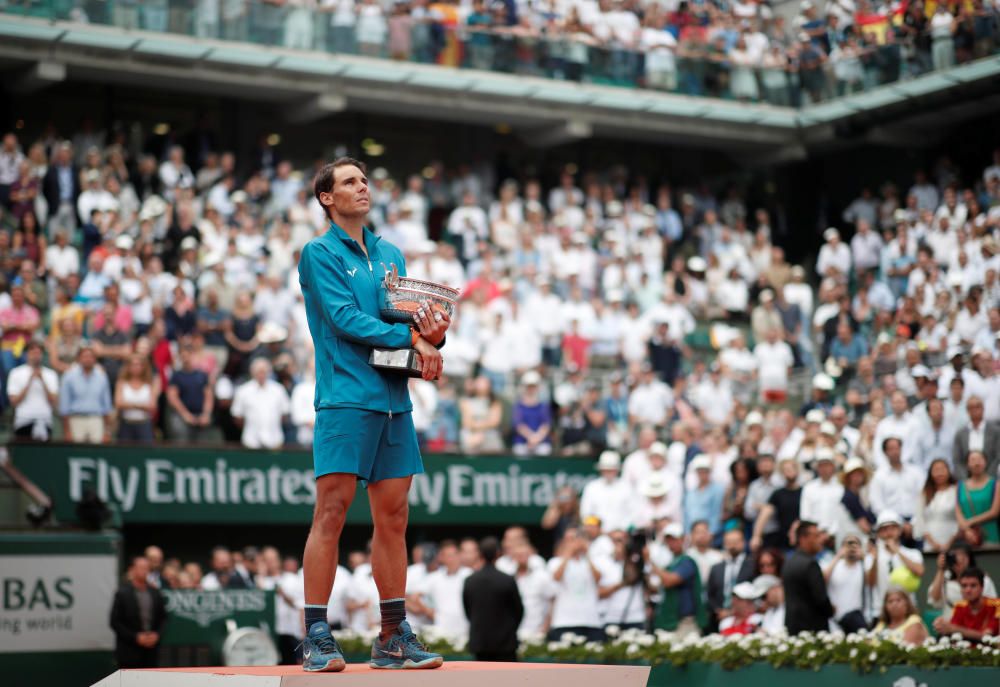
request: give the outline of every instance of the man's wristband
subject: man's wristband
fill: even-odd
[[[420,333],[416,330],[411,330],[411,347],[415,347],[418,341],[421,337]]]

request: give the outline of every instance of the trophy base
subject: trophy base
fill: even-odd
[[[383,371],[406,375],[410,377],[422,377],[422,368],[420,358],[415,349],[410,348],[402,349],[395,349],[373,348],[370,355],[369,362],[371,366]]]

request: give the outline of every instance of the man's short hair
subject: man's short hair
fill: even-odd
[[[899,442],[900,446],[902,446],[902,439],[898,437],[890,436],[883,440],[882,445],[882,451],[885,452],[890,441],[894,441]]]
[[[984,585],[985,575],[983,571],[979,568],[970,566],[963,571],[959,576],[959,580],[969,578],[973,578],[977,579],[980,585]]]
[[[353,158],[344,156],[336,159],[331,163],[326,164],[319,170],[314,178],[313,185],[314,194],[317,200],[326,212],[326,206],[323,206],[319,199],[320,193],[328,193],[332,191],[334,183],[335,170],[340,167],[347,166],[354,166],[361,170],[367,177],[367,167],[365,163]]]
[[[44,350],[43,346],[41,342],[35,339],[32,339],[27,342],[24,349],[26,353],[34,349],[42,351]]]
[[[802,520],[797,524],[795,535],[798,542],[801,538],[808,535],[811,530],[818,527],[817,523],[806,520]]]
[[[444,539],[438,546],[438,550],[442,551],[447,548],[453,548],[457,549],[459,544],[453,539]]]
[[[497,538],[492,536],[488,536],[480,540],[478,543],[479,550],[482,557],[487,563],[492,563],[497,559],[498,553],[500,547]]]

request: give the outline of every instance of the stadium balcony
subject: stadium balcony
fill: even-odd
[[[305,123],[347,110],[510,127],[532,146],[545,147],[596,137],[676,142],[725,150],[763,164],[803,159],[810,147],[872,143],[901,146],[926,144],[945,120],[950,124],[1000,110],[1000,57],[991,43],[991,55],[957,66],[911,77],[906,69],[865,71],[864,78],[841,89],[832,62],[815,72],[822,82],[812,87],[804,71],[758,68],[678,50],[672,77],[656,82],[670,91],[651,89],[645,54],[560,36],[522,35],[512,30],[472,31],[440,21],[428,35],[434,47],[412,40],[403,55],[392,48],[388,31],[379,44],[361,42],[361,34],[338,35],[327,14],[251,1],[240,18],[203,17],[198,9],[167,8],[168,3],[102,2],[82,3],[66,0],[0,4],[0,66],[13,91],[29,92],[69,79],[228,95],[278,103],[291,123]]]

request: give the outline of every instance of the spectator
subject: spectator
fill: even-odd
[[[25,286],[19,276],[10,283],[9,297],[9,305],[0,308],[0,328],[2,332],[0,339],[0,370],[3,376],[3,383],[6,387],[7,377],[16,366],[23,364],[25,347],[28,341],[32,339],[41,325],[40,317],[38,309],[26,302]]]
[[[629,535],[623,530],[614,530],[609,534],[613,547],[611,555],[596,563],[601,571],[598,591],[600,600],[599,605],[600,614],[605,632],[609,626],[614,625],[622,629],[641,629],[645,628],[646,606],[644,588],[644,577],[640,566],[641,554],[632,554],[629,550]]]
[[[620,455],[613,451],[603,451],[600,456],[596,466],[601,477],[591,481],[584,487],[580,502],[580,512],[584,517],[595,516],[599,518],[608,532],[627,527],[632,506],[633,493],[626,482],[619,476],[621,461]]]
[[[684,529],[679,523],[671,523],[664,527],[662,534],[673,559],[665,566],[661,566],[651,560],[650,565],[655,586],[663,587],[662,598],[653,621],[654,628],[675,632],[680,637],[699,637],[707,619],[702,599],[701,584],[697,566],[693,559],[683,553]]]
[[[110,440],[113,410],[110,387],[106,374],[97,364],[95,350],[88,342],[80,348],[76,364],[62,376],[59,394],[59,415],[63,418],[63,435],[76,443],[101,443]]]
[[[132,353],[129,335],[120,329],[114,316],[115,308],[113,303],[106,301],[101,309],[101,322],[98,326],[96,316],[93,326],[94,332],[92,342],[99,363],[105,372],[112,388],[116,387],[118,376],[122,366]]]
[[[837,470],[834,453],[830,448],[822,447],[815,453],[815,468],[818,476],[805,484],[802,489],[800,511],[800,519],[816,522],[822,533],[828,537],[837,532],[841,512],[841,505],[844,494],[843,484],[837,479]]]
[[[950,617],[955,605],[962,599],[962,590],[959,580],[965,570],[977,567],[974,552],[966,542],[956,542],[949,549],[938,554],[936,572],[928,588],[928,604],[933,608],[941,610],[943,617]],[[994,583],[989,575],[984,575],[984,595],[988,597],[997,597],[997,591]]]
[[[567,528],[560,542],[556,556],[549,561],[548,568],[553,584],[553,601],[551,627],[548,633],[549,641],[558,641],[564,633],[571,632],[585,637],[590,641],[603,641],[604,633],[598,611],[600,572],[588,555],[589,542],[574,528]]]
[[[466,453],[489,453],[502,451],[504,446],[499,427],[502,419],[502,405],[495,395],[487,377],[479,377],[469,382],[467,389],[468,395],[462,398],[459,404],[462,421],[461,440],[461,450]]]
[[[795,528],[796,549],[785,563],[782,573],[782,581],[785,592],[786,614],[786,628],[791,636],[803,631],[819,632],[827,630],[829,620],[834,614],[834,610],[829,599],[823,574],[814,557],[822,550],[822,536],[816,524],[806,520],[801,520]]]
[[[882,442],[882,449],[887,461],[885,466],[877,468],[869,488],[869,492],[873,511],[879,515],[888,510],[904,517],[904,534],[908,539],[912,533],[912,527],[909,522],[915,516],[919,493],[926,478],[918,468],[902,462],[902,439],[895,437],[889,437]]]
[[[539,393],[541,376],[532,369],[521,377],[522,395],[513,408],[513,423],[514,430],[513,451],[518,456],[536,455],[548,455],[553,451],[550,436],[552,425],[549,405],[541,400]]]
[[[753,583],[758,593],[762,595],[763,600],[761,605],[762,617],[759,626],[759,631],[770,636],[782,635],[786,634],[785,619],[784,592],[780,578],[772,574],[762,574],[755,579]]]
[[[942,616],[935,620],[934,627],[939,634],[947,635],[957,633],[968,641],[981,642],[986,635],[997,636],[1000,632],[1000,599],[984,597],[984,574],[980,569],[969,567],[959,577],[963,599],[956,604],[950,618]]]
[[[975,396],[969,396],[966,402],[968,422],[956,432],[952,457],[952,464],[957,479],[964,480],[968,473],[967,461],[971,450],[982,452],[987,462],[985,471],[987,475],[996,475],[1000,462],[1000,424],[985,420],[985,406],[982,398]]]
[[[753,352],[758,364],[758,380],[761,402],[766,403],[780,404],[787,399],[788,389],[788,381],[794,361],[794,357],[791,349],[786,342],[780,340],[780,331],[775,328],[766,329],[765,340],[757,342]]]
[[[690,545],[684,553],[697,563],[699,574],[699,579],[708,582],[711,569],[717,564],[723,562],[725,556],[720,550],[711,547],[713,538],[707,522],[703,521],[697,521],[692,524],[689,535]]]
[[[974,450],[968,454],[967,464],[968,476],[958,484],[955,514],[958,524],[958,535],[973,546],[980,546],[984,544],[1000,544],[1000,535],[997,518],[1000,513],[1000,486],[995,478],[986,473],[987,464],[986,457],[982,452]]]
[[[724,494],[724,488],[716,482],[711,479],[711,462],[707,456],[701,454],[692,459],[688,469],[695,474],[697,482],[695,488],[687,490],[684,500],[684,525],[688,530],[694,522],[702,520],[708,523],[709,528],[714,537],[721,534],[721,519]]]
[[[469,649],[478,661],[516,661],[518,642],[517,631],[524,617],[524,610],[517,583],[512,577],[497,570],[494,566],[499,550],[499,542],[494,537],[489,537],[480,542],[479,547],[484,563],[483,567],[465,578],[462,594],[464,611],[469,623]]]
[[[162,630],[167,619],[166,604],[158,589],[149,585],[147,579],[150,572],[149,563],[143,556],[133,558],[127,572],[126,580],[115,594],[111,612],[111,626],[116,638],[115,659],[119,669],[154,668],[159,665],[157,647],[160,642]]]
[[[732,612],[720,622],[719,631],[722,636],[741,636],[754,634],[758,630],[764,618],[756,612],[757,602],[760,596],[758,589],[752,582],[741,582],[734,587],[732,595]]]
[[[171,439],[176,442],[191,443],[205,441],[211,421],[214,399],[213,389],[205,372],[194,367],[193,348],[188,344],[183,344],[180,350],[180,367],[170,375],[166,395],[170,411],[167,416],[167,424]]]
[[[8,376],[7,381],[6,393],[11,405],[14,409],[13,428],[15,437],[37,441],[49,441],[52,435],[53,421],[53,412],[58,403],[59,381],[58,374],[53,370],[42,365],[43,346],[37,341],[32,340],[24,347],[25,363],[13,369]]]
[[[896,579],[915,579],[919,582],[924,573],[923,557],[920,551],[903,546],[900,542],[903,519],[891,510],[880,512],[875,528],[877,540],[869,543],[865,564],[867,575],[867,582],[872,591],[873,606],[872,615],[876,616],[882,612],[881,603],[890,585]]]
[[[878,623],[874,629],[875,633],[885,638],[911,646],[920,646],[928,639],[928,630],[921,619],[913,602],[908,594],[899,589],[888,589],[883,604],[883,610]]]
[[[860,537],[855,534],[849,534],[843,537],[840,547],[833,559],[823,570],[823,574],[837,625],[847,634],[869,628],[865,611],[868,604],[869,594],[864,566],[864,555]]]
[[[858,457],[854,457],[845,462],[841,476],[844,489],[841,501],[846,515],[845,529],[867,537],[871,532],[876,520],[876,515],[871,510],[866,487],[869,481],[870,473],[864,460]]]
[[[788,548],[792,541],[792,528],[799,519],[802,488],[799,482],[799,464],[795,458],[785,458],[780,463],[780,469],[786,484],[773,492],[766,505],[762,508],[754,525],[753,534],[750,545],[753,551],[759,550],[762,545],[780,549]],[[773,517],[777,523],[777,528],[765,536],[765,530],[768,523]]]
[[[267,448],[274,449],[280,447],[284,440],[282,425],[290,411],[290,403],[287,391],[283,386],[271,378],[272,369],[269,360],[262,358],[254,359],[250,367],[251,379],[240,386],[235,391],[231,413],[243,427],[241,441],[246,448]]]
[[[153,418],[156,412],[160,391],[159,380],[153,377],[152,370],[148,359],[139,354],[131,354],[128,358],[123,374],[118,379],[114,397],[115,407],[118,412],[118,441],[140,442],[149,444],[153,443]]]
[[[524,610],[524,616],[518,630],[518,637],[546,636],[549,628],[552,585],[544,560],[533,566],[531,562],[533,557],[539,558],[525,537],[512,545],[510,557],[514,566],[513,575],[517,583]]]
[[[721,622],[733,615],[735,608],[734,591],[736,587],[753,579],[754,562],[745,550],[746,541],[742,531],[738,529],[729,529],[723,536],[724,559],[711,568],[706,583],[706,593],[709,612],[715,617],[710,619],[710,627],[722,630]]]

